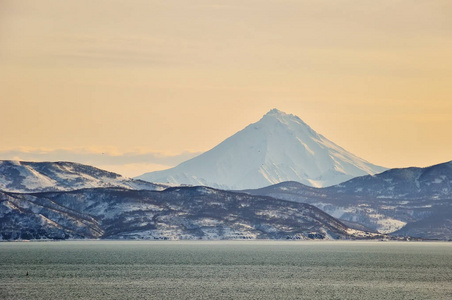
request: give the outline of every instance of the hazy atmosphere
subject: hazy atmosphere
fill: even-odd
[[[452,96],[452,1],[424,1],[288,1],[238,1],[60,0],[5,0],[0,2],[0,93],[1,159],[49,161],[63,160],[85,163],[130,176],[170,167],[211,148],[249,124],[257,121],[273,107],[299,117],[317,131],[349,151],[373,163],[387,167],[427,166],[451,160]]]

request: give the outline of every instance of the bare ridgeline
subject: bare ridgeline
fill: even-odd
[[[0,238],[4,240],[55,239],[199,239],[217,240],[222,239],[407,239],[414,238],[452,240],[452,161],[426,168],[386,169],[371,164],[353,155],[319,135],[297,117],[273,109],[258,122],[249,126],[211,150],[176,167],[165,171],[144,174],[138,178],[164,183],[157,184],[138,179],[131,179],[89,166],[68,162],[34,162],[0,161]],[[185,186],[200,184],[214,186]]]

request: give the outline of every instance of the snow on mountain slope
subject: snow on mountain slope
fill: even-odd
[[[86,188],[109,187],[119,187],[133,189],[161,190],[166,187],[138,180],[126,178],[118,174],[102,170],[94,167],[70,162],[35,162],[13,161],[0,161],[0,190],[8,192],[31,192],[54,191],[66,191]]]
[[[328,188],[339,193],[370,196],[381,198],[390,198],[399,199],[403,198],[412,199],[417,199],[424,198],[433,200],[438,199],[451,199],[452,195],[452,161],[423,168],[419,168],[415,167],[391,169],[375,176],[366,176],[358,178],[342,183],[335,187]]]
[[[340,183],[357,176],[379,173],[387,169],[372,164],[348,152],[314,131],[309,126],[296,116],[274,109],[264,115],[262,119],[230,137],[212,149],[171,169],[143,174],[137,178],[152,182],[197,185],[204,185],[228,189],[258,188],[285,181],[297,181],[307,185],[318,187],[334,185]]]
[[[285,182],[255,190],[246,190],[247,193],[310,204],[319,208],[342,221],[359,223],[373,230],[377,230],[382,233],[392,233],[399,235],[447,240],[452,238],[452,228],[447,226],[452,223],[452,161],[423,168],[414,167],[399,169],[392,169],[376,175],[358,177],[334,186],[323,188],[313,188],[294,182]]]
[[[114,239],[188,239],[192,240],[257,239],[352,239],[385,238],[382,235],[353,230],[317,208],[307,204],[279,200],[266,197],[223,191],[205,187],[174,187],[162,191],[134,190],[118,188],[105,188],[87,189],[64,192],[50,192],[27,194],[8,193],[0,191],[0,240],[41,239],[70,239],[91,238]]]

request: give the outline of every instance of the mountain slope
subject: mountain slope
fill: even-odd
[[[452,212],[452,161],[424,168],[414,168],[392,169],[376,175],[358,177],[338,185],[324,188],[313,188],[294,182],[286,182],[256,190],[247,190],[246,192],[256,195],[263,195],[293,201],[312,204],[339,219],[359,223],[369,228],[385,233],[391,233],[426,238],[451,239],[452,233],[450,212]]]
[[[0,192],[0,239],[12,240],[17,239],[50,239],[87,238],[130,239],[329,239],[374,238],[378,235],[350,229],[339,221],[311,205],[274,199],[273,198],[229,192],[203,187],[177,187],[161,191],[131,190],[116,188],[106,188],[88,189],[66,192],[53,192],[26,194]]]
[[[382,198],[397,198],[395,199],[408,198],[414,199],[428,197],[434,199],[450,198],[452,194],[452,161],[424,168],[414,168],[416,167],[391,169],[379,174],[372,176],[365,176],[357,178],[327,189],[341,193],[370,196]]]
[[[118,187],[134,189],[163,190],[165,186],[158,185],[143,181],[126,178],[118,174],[102,170],[91,166],[68,162],[35,162],[13,161],[0,161],[0,190],[8,192],[26,192],[59,191],[67,191],[85,188],[106,187]]]
[[[297,181],[312,186],[327,186],[339,183],[357,176],[382,172],[385,168],[373,165],[357,157],[338,146],[313,130],[299,118],[274,109],[265,115],[262,119],[230,137],[212,149],[171,169],[143,174],[137,178],[152,182],[211,186],[227,189],[234,189],[257,188],[285,181]]]

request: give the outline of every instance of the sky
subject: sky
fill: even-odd
[[[273,107],[298,116],[316,131],[352,153],[372,163],[387,167],[427,166],[452,160],[452,0],[360,0],[322,0],[314,1],[292,0],[191,0],[154,1],[150,0],[1,0],[0,9],[0,159],[44,161],[73,161],[92,165],[129,176],[138,176],[145,172],[168,168],[210,149],[249,124],[257,121]]]

